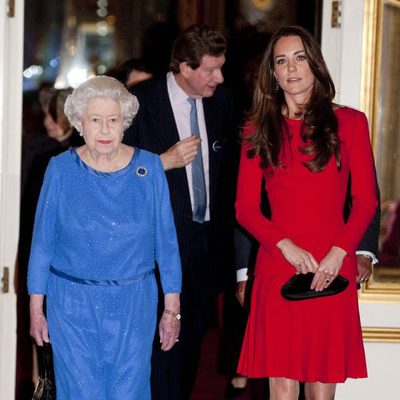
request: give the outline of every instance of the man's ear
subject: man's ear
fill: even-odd
[[[180,74],[186,78],[187,78],[189,73],[193,70],[192,69],[188,63],[184,61],[179,64]]]

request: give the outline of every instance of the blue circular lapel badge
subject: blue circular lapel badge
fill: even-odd
[[[146,176],[148,172],[146,168],[142,166],[139,166],[136,170],[136,174],[141,177],[142,177]]]

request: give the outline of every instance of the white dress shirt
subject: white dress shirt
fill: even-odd
[[[191,136],[192,136],[190,125],[190,114],[191,106],[188,100],[188,96],[177,83],[172,72],[167,73],[167,89],[179,135],[181,141],[182,140]],[[207,200],[207,205],[205,217],[205,221],[210,221],[210,205],[209,201],[210,197],[209,182],[209,161],[208,140],[204,115],[203,104],[201,99],[196,99],[196,104],[202,149],[203,164],[205,177]],[[194,206],[192,175],[192,165],[190,163],[185,166],[187,176],[192,208],[193,212]]]

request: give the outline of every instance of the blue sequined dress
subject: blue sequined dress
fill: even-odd
[[[120,399],[150,399],[150,358],[156,323],[157,289],[153,271],[157,262],[164,293],[178,293],[181,289],[181,270],[178,246],[166,179],[159,156],[136,148],[130,162],[124,169],[110,173],[99,172],[91,168],[80,159],[75,149],[69,150],[52,159],[46,173],[37,209],[28,274],[28,293],[46,295],[49,330],[53,346],[58,400],[69,399],[101,400]],[[76,277],[78,282],[58,275]],[[51,273],[51,268],[59,274]]]

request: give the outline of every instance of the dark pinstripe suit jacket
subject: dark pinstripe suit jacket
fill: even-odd
[[[226,184],[226,173],[230,173],[226,169],[229,158],[230,138],[233,138],[233,100],[229,90],[219,85],[212,97],[202,99],[209,146],[209,162],[211,233],[215,238],[210,240],[210,244],[216,248],[210,254],[219,253],[217,246],[220,240],[224,222],[225,204],[228,199]],[[134,87],[132,91],[138,98],[140,106],[139,111],[131,126],[125,133],[124,143],[131,145],[159,154],[163,153],[180,140],[168,94],[166,76],[162,76],[142,83]],[[180,249],[183,268],[185,268],[192,221],[192,214],[188,184],[185,167],[166,172],[174,215]]]

